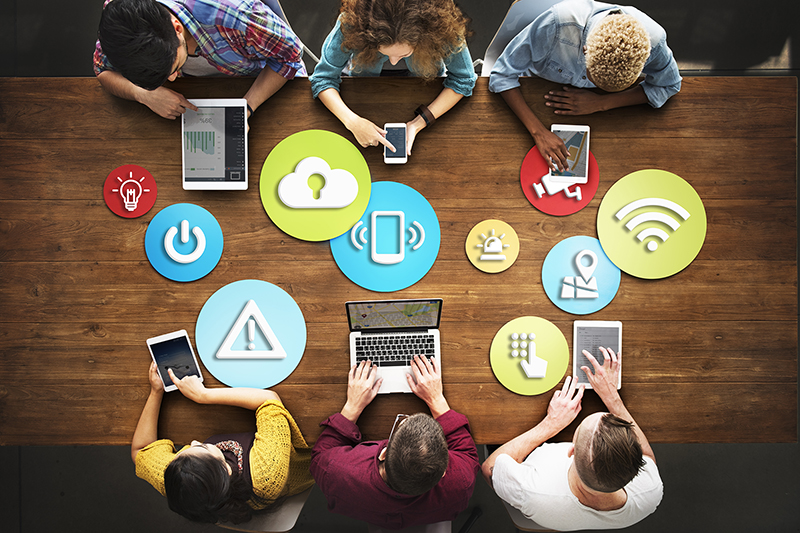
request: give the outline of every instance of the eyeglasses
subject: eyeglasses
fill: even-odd
[[[395,419],[394,423],[391,430],[387,444],[391,442],[393,435],[395,431],[406,419],[410,417],[410,415],[402,414],[398,414]]]

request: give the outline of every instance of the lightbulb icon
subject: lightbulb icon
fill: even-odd
[[[123,200],[126,211],[132,212],[137,209],[139,200],[143,192],[150,192],[150,189],[143,188],[141,184],[145,179],[145,177],[143,177],[138,181],[133,178],[133,173],[131,170],[129,179],[124,181],[119,177],[116,179],[122,184],[117,188],[112,190],[112,192],[118,192]]]

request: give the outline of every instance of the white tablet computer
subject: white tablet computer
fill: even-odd
[[[248,186],[248,176],[247,107],[246,99],[194,99],[188,100],[199,108],[197,112],[188,108],[182,116],[182,182],[184,190],[246,190]]]
[[[589,126],[580,125],[551,124],[551,131],[563,140],[569,154],[567,158],[568,167],[564,172],[550,170],[550,180],[555,183],[584,184],[588,183],[589,141]]]
[[[604,357],[599,347],[609,348],[618,354],[621,349],[622,325],[621,321],[595,321],[575,320],[574,324],[573,337],[573,375],[577,380],[578,384],[584,384],[588,390],[592,388],[585,373],[580,367],[586,366],[593,371],[593,367],[589,360],[581,351],[586,350],[594,356],[598,363],[602,365],[604,361]],[[622,374],[621,368],[616,389],[621,389]]]

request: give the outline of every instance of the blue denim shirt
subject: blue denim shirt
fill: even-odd
[[[323,44],[319,62],[310,78],[313,97],[315,98],[325,89],[334,88],[338,91],[340,86],[342,71],[349,67],[350,61],[355,54],[351,51],[342,50],[343,37],[340,20],[335,25]],[[464,96],[470,96],[475,85],[477,78],[468,48],[464,46],[461,50],[445,58],[441,65],[440,76],[445,75],[444,86]],[[381,53],[376,63],[351,74],[358,76],[379,76],[384,64],[389,58]],[[410,72],[415,75],[413,54],[405,59]]]
[[[555,82],[582,88],[596,87],[587,76],[583,49],[589,32],[611,11],[618,10],[633,16],[643,25],[650,37],[651,51],[643,70],[644,81],[641,85],[651,106],[658,108],[680,90],[682,79],[672,53],[667,45],[665,30],[644,13],[633,7],[612,5],[589,0],[564,0],[546,11],[520,32],[508,45],[495,64],[490,74],[489,89],[493,92],[500,92],[519,87],[519,76],[536,76]]]

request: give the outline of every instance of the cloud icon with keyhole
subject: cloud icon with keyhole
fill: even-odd
[[[326,161],[318,157],[308,157],[298,163],[294,172],[283,177],[278,186],[278,194],[281,201],[288,207],[298,209],[344,208],[354,202],[358,193],[358,181],[349,171],[342,169],[332,169]],[[318,192],[318,198],[315,198],[315,191],[308,182],[312,175],[320,175],[324,180],[324,184]]]

